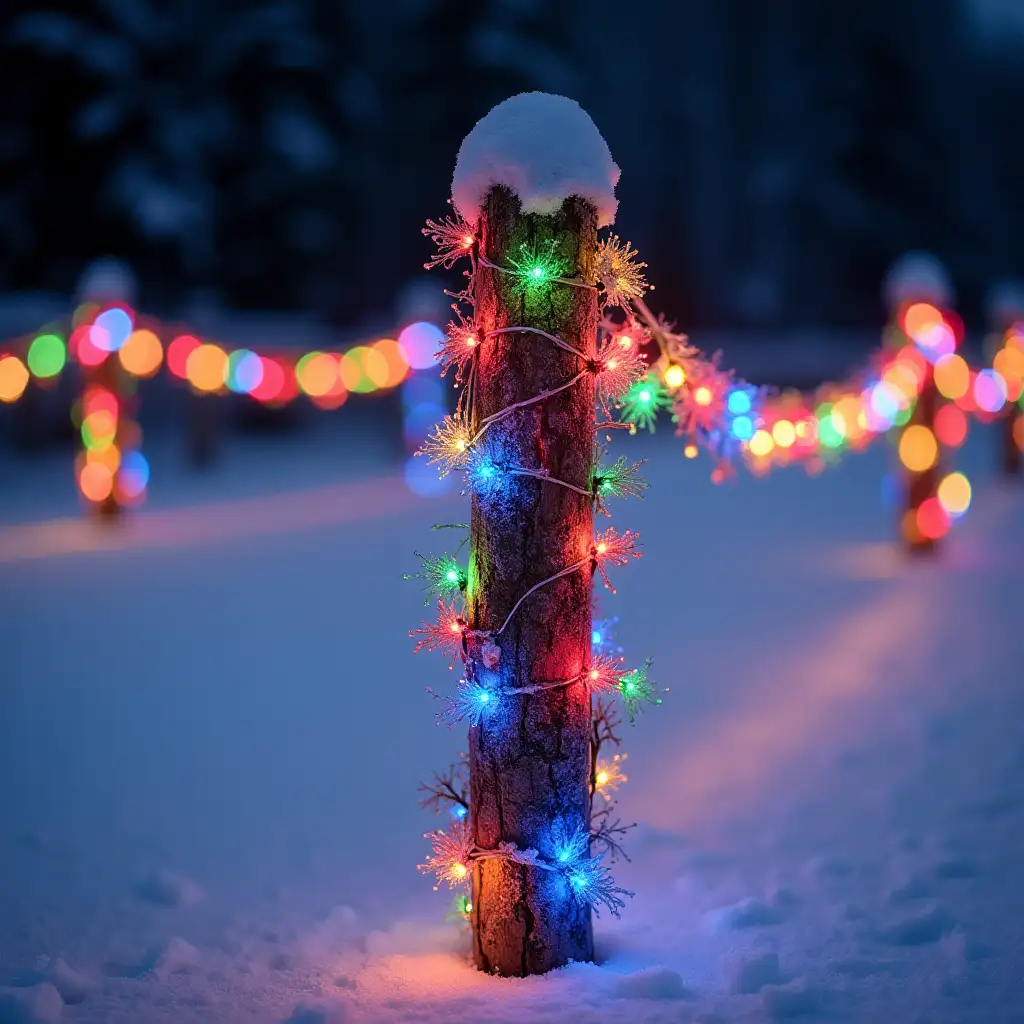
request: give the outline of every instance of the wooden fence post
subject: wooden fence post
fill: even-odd
[[[489,428],[483,458],[528,467],[576,485],[584,494],[522,475],[473,489],[469,580],[471,629],[497,630],[529,588],[586,557],[593,542],[592,472],[595,425],[594,375],[586,372],[573,386],[541,402],[526,404]],[[591,697],[585,682],[508,697],[502,714],[470,731],[470,816],[476,845],[487,850],[511,841],[521,849],[545,849],[554,819],[590,827]],[[474,957],[479,969],[507,975],[530,975],[594,957],[590,907],[554,890],[563,880],[535,868],[500,858],[474,862]],[[520,607],[494,646],[481,654],[501,675],[502,687],[519,688],[580,676],[590,661],[592,572],[588,567],[547,584]],[[498,187],[487,196],[481,221],[480,252],[495,267],[507,267],[523,252],[554,254],[566,267],[559,275],[591,280],[597,248],[597,215],[592,205],[571,198],[552,216],[521,214],[519,199]],[[474,279],[478,327],[485,333],[519,325],[549,332],[594,358],[598,324],[597,292],[560,283],[524,281],[482,264]],[[580,358],[528,334],[515,332],[495,338],[480,348],[470,427],[475,433],[488,417],[581,375]],[[476,473],[487,474],[486,461]]]

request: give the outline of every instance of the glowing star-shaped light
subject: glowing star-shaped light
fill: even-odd
[[[436,597],[451,600],[464,592],[467,585],[467,575],[465,570],[460,567],[453,556],[445,554],[438,557],[421,555],[417,551],[415,555],[423,562],[423,570],[418,573],[404,575],[404,579],[421,579],[425,581],[428,594],[427,604],[429,601],[429,593],[433,592]]]
[[[605,305],[627,308],[630,300],[642,298],[648,287],[643,271],[648,265],[636,260],[637,250],[631,248],[630,242],[622,243],[618,235],[612,234],[606,239],[600,242],[598,247],[596,275],[605,292]]]
[[[648,366],[641,347],[647,342],[647,336],[638,324],[627,325],[628,331],[622,333],[606,335],[599,347],[595,363],[597,398],[602,410],[609,416],[611,407],[621,403],[632,387],[647,374]]]
[[[611,466],[600,467],[595,470],[593,480],[593,488],[598,511],[607,514],[605,503],[609,497],[621,498],[642,497],[644,492],[649,486],[638,471],[645,460],[629,463],[624,456],[620,456]]]
[[[614,527],[610,527],[595,538],[591,551],[593,562],[606,587],[614,593],[615,589],[606,575],[606,565],[625,565],[630,558],[640,558],[641,554],[636,548],[637,534],[629,529],[620,535]]]
[[[424,264],[425,269],[432,269],[439,266],[450,270],[457,260],[472,253],[475,242],[475,233],[472,227],[460,217],[447,216],[441,221],[428,220],[422,232],[425,236],[429,236],[438,249],[437,254]]]
[[[424,622],[422,626],[410,632],[411,637],[421,636],[414,648],[414,654],[424,650],[429,652],[440,651],[451,655],[450,668],[462,650],[464,638],[468,628],[466,622],[457,612],[454,606],[438,599],[438,621],[433,623]]]
[[[672,400],[665,387],[655,374],[649,373],[641,379],[635,381],[620,401],[623,421],[631,423],[638,429],[647,429],[653,433],[658,412],[672,408]]]
[[[468,820],[464,820],[453,822],[447,833],[441,829],[431,833],[427,833],[423,836],[431,840],[432,851],[423,864],[417,865],[422,874],[434,873],[438,880],[433,888],[438,889],[442,883],[447,883],[449,888],[468,883],[474,845]]]
[[[532,289],[543,287],[556,280],[565,276],[569,269],[568,263],[557,254],[555,239],[537,244],[522,243],[517,254],[508,256],[508,261],[514,270],[521,288]]]
[[[502,696],[498,691],[485,688],[474,682],[463,679],[459,681],[456,693],[448,698],[446,709],[437,716],[439,721],[450,726],[466,720],[473,726],[477,726],[485,715],[496,709]]]
[[[643,703],[662,704],[661,699],[656,697],[652,684],[648,678],[648,674],[652,661],[648,658],[641,667],[633,670],[620,677],[618,687],[620,694],[622,698],[631,724],[635,723],[636,714],[643,709]]]
[[[467,419],[462,415],[454,416],[448,415],[433,430],[417,453],[428,456],[428,464],[439,465],[439,473],[442,478],[448,475],[451,471],[465,467],[469,459],[472,436]]]
[[[449,322],[446,336],[436,357],[441,367],[441,375],[444,376],[454,367],[456,371],[455,379],[457,384],[461,384],[467,367],[480,343],[480,335],[475,323],[459,313],[458,320]]]
[[[599,759],[595,767],[594,782],[595,791],[607,799],[611,799],[610,795],[629,779],[622,770],[622,764],[628,755],[622,754],[616,754],[611,760]]]
[[[586,670],[586,678],[592,693],[604,693],[616,691],[619,686],[619,679],[622,673],[622,658],[603,654],[592,655],[590,668]]]

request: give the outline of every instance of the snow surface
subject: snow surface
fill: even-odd
[[[935,256],[925,252],[912,252],[906,254],[894,263],[886,276],[883,287],[884,296],[889,307],[895,308],[903,303],[917,301],[931,302],[939,306],[951,305],[955,296],[954,290],[945,267]]]
[[[477,223],[488,191],[495,185],[505,185],[520,198],[525,213],[551,214],[557,211],[567,197],[580,196],[597,208],[599,228],[613,223],[617,207],[614,190],[620,175],[606,143],[589,115],[573,99],[540,92],[518,94],[497,105],[474,126],[460,147],[452,184],[453,204],[466,220]]]
[[[618,922],[603,915],[596,927],[600,960],[524,981],[483,977],[465,963],[466,937],[441,920],[450,900],[414,870],[436,818],[415,808],[415,783],[463,748],[460,734],[433,727],[427,685],[443,688],[454,680],[438,660],[413,655],[405,631],[430,612],[402,574],[431,542],[430,523],[463,521],[463,499],[411,497],[387,462],[345,463],[337,438],[232,450],[217,473],[190,476],[155,442],[152,503],[127,530],[99,533],[77,518],[64,455],[31,462],[0,460],[0,946],[0,1019],[98,1024],[360,1024],[374,1022],[494,1024],[800,1021],[1011,1023],[1022,1006],[1024,786],[1021,588],[1023,495],[993,478],[995,437],[972,437],[961,461],[975,484],[975,506],[937,560],[909,564],[888,543],[896,513],[879,505],[884,454],[871,451],[814,480],[796,471],[715,488],[669,436],[617,440],[623,451],[648,456],[649,497],[616,508],[616,523],[641,530],[646,557],[619,572],[602,609],[622,619],[619,639],[633,660],[651,654],[667,700],[625,733],[629,780],[621,792],[624,819],[639,821],[615,877],[636,894]]]

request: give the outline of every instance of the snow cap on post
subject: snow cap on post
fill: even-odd
[[[884,297],[889,308],[894,309],[908,302],[930,302],[939,307],[948,307],[954,300],[954,290],[945,267],[936,257],[926,252],[911,252],[904,255],[893,264],[885,278],[884,287]]]
[[[506,186],[519,197],[524,212],[545,215],[554,214],[568,197],[578,196],[596,207],[599,228],[613,224],[617,206],[614,190],[620,174],[606,143],[590,117],[574,99],[538,92],[515,95],[494,107],[468,134],[460,147],[453,179],[452,194],[455,207],[465,220],[477,224],[485,197],[494,185]]]

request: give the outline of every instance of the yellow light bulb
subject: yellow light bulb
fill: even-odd
[[[604,785],[608,783],[609,776],[607,771],[602,770],[596,774],[596,783],[599,787]]]
[[[684,450],[685,457],[692,460],[698,456],[698,449],[696,445],[692,444],[688,444]]]
[[[452,874],[456,877],[460,878],[465,877],[468,872],[468,868],[461,862],[453,865],[452,870]]]
[[[456,442],[456,449],[461,452],[466,450],[467,447],[467,443],[465,439],[459,438]]]
[[[607,545],[604,541],[598,544],[596,549],[598,554],[602,554],[606,553],[607,549]]]
[[[619,337],[618,342],[622,349],[627,350],[632,347],[633,339],[628,335],[623,335]]]
[[[696,389],[694,393],[694,401],[701,406],[709,406],[713,398],[711,392],[707,387],[701,386]]]
[[[466,248],[471,247],[474,240],[472,235],[463,236],[463,243]]]
[[[664,377],[666,385],[671,389],[676,389],[685,383],[686,377],[685,372],[681,366],[673,364],[668,367],[665,372]]]

